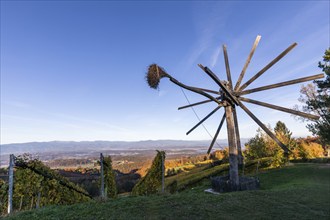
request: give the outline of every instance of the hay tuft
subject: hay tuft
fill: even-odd
[[[156,64],[151,64],[148,69],[148,72],[146,73],[146,77],[145,77],[147,82],[150,87],[150,88],[157,89],[158,89],[159,85],[160,79],[164,77],[168,77],[169,76],[165,71],[165,70]]]

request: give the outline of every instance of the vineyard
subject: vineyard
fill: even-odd
[[[67,206],[53,206],[40,209],[17,213],[7,219],[101,219],[103,218],[114,219],[185,219],[271,219],[280,216],[284,219],[326,219],[330,216],[329,185],[330,166],[324,164],[302,164],[292,165],[281,169],[265,170],[260,172],[259,177],[262,183],[262,189],[254,192],[248,191],[223,194],[219,196],[205,193],[204,190],[210,186],[209,180],[201,181],[196,185],[188,187],[183,192],[172,194],[131,197],[122,197],[104,202],[89,202]],[[193,176],[200,175],[203,173],[197,172]],[[186,179],[189,175],[185,173]],[[235,212],[229,212],[235,209]]]
[[[210,185],[209,177],[227,175],[229,170],[228,157],[228,149],[214,151],[210,156],[204,155],[197,155],[188,157],[165,155],[165,151],[157,151],[153,161],[144,161],[149,167],[141,167],[146,174],[141,175],[139,170],[134,169],[127,173],[123,173],[113,167],[113,162],[110,156],[102,157],[92,166],[84,168],[80,167],[75,170],[67,170],[51,169],[37,158],[27,154],[17,156],[13,156],[14,162],[12,168],[13,176],[12,191],[10,187],[10,176],[4,176],[11,173],[11,167],[7,170],[2,169],[0,173],[0,183],[1,213],[5,215],[10,211],[14,213],[47,207],[51,205],[72,205],[76,203],[81,203],[97,201],[105,201],[109,199],[120,199],[124,197],[159,194],[168,194],[184,193],[201,184]],[[245,175],[255,175],[268,169],[286,166],[288,162],[284,158],[282,154],[277,154],[272,147],[262,148],[259,143],[262,136],[258,136],[250,140],[246,146],[244,170],[239,171]],[[313,140],[307,139],[296,142],[292,141],[293,151],[290,162],[330,163],[328,158],[320,158],[323,154],[322,147]],[[269,146],[275,146],[270,143],[264,142]]]

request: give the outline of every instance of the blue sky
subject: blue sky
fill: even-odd
[[[217,89],[216,84],[197,67],[198,63],[208,66],[222,79],[226,77],[221,44],[227,45],[233,80],[235,83],[258,33],[262,37],[243,81],[247,80],[293,43],[297,42],[298,46],[268,71],[249,86],[251,88],[292,79],[316,74],[321,72],[317,65],[329,44],[329,1],[163,1],[159,2],[141,1],[1,1],[1,144],[35,141],[70,140],[74,141],[91,140],[120,140],[173,139],[203,140],[211,138],[201,126],[188,136],[184,134],[198,122],[191,109],[178,111],[177,107],[188,104],[181,89],[163,78],[159,91],[150,89],[145,82],[144,75],[149,64],[156,62],[177,79],[187,84],[207,88]],[[279,120],[283,121],[295,136],[311,135],[302,123],[288,114],[253,105],[246,104],[261,121],[272,126]],[[298,103],[300,84],[261,93],[250,94],[251,98],[291,108]],[[241,137],[253,137],[258,127],[243,111],[238,110]],[[213,134],[223,114],[221,109],[205,123],[206,128]],[[214,103],[194,108],[201,119],[216,107]],[[186,94],[191,102],[204,100],[204,98],[187,91]],[[224,128],[220,133],[219,138],[228,137]]]

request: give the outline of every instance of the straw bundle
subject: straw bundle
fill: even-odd
[[[146,73],[146,77],[145,77],[147,82],[150,87],[150,88],[157,89],[158,89],[159,85],[160,79],[164,77],[169,77],[169,76],[165,71],[164,69],[160,67],[156,64],[151,64],[148,69],[148,72]]]

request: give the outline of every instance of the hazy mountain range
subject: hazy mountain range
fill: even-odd
[[[211,141],[210,140],[198,141],[170,140],[148,140],[144,141],[83,141],[79,142],[71,141],[62,141],[40,142],[17,143],[12,144],[8,144],[0,145],[2,155],[9,154],[36,153],[41,153],[70,152],[87,152],[94,151],[111,150],[118,151],[122,150],[126,151],[131,150],[153,150],[159,149],[167,150],[174,149],[181,148],[179,149],[203,148],[208,147]],[[216,142],[222,147],[228,146],[227,139],[220,139]],[[243,145],[248,139],[241,139]]]
[[[48,160],[58,158],[64,158],[71,157],[78,158],[95,156],[99,154],[100,152],[107,153],[114,155],[123,154],[132,154],[134,153],[143,154],[147,151],[161,150],[165,150],[169,152],[186,152],[205,153],[210,145],[211,140],[195,141],[173,140],[148,140],[144,141],[84,141],[79,142],[71,141],[62,141],[40,142],[18,143],[0,145],[0,158],[1,160],[0,165],[5,166],[8,162],[9,154],[19,155],[24,153],[28,153],[34,155],[39,155],[41,159]],[[228,146],[227,139],[218,139],[213,149],[219,149]],[[242,147],[248,139],[241,139]]]

